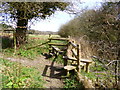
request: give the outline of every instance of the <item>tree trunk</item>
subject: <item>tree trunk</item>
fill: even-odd
[[[18,19],[16,31],[15,37],[16,35],[16,44],[19,45],[26,43],[27,38],[26,40],[27,27],[28,21],[27,19]]]
[[[27,41],[26,37],[27,29],[28,21],[28,17],[27,19],[25,11],[20,11],[18,8],[17,13],[17,26],[15,34],[16,42],[17,47],[18,46],[22,44],[26,43],[26,39]]]

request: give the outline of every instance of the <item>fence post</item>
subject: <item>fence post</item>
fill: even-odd
[[[17,49],[16,41],[17,43],[16,38],[15,30],[14,29],[13,34],[14,46],[14,54],[16,54],[16,47]]]
[[[49,45],[49,55],[51,52],[51,45]],[[49,34],[49,42],[51,42],[51,38],[50,40],[51,34]]]
[[[78,54],[77,59],[77,71],[80,72],[80,51],[79,53],[80,49],[80,45],[78,43],[77,46],[77,56]]]
[[[118,73],[119,75],[118,70],[118,66],[119,68],[118,62],[119,64],[118,59],[115,63],[115,80],[117,88],[118,86]]]

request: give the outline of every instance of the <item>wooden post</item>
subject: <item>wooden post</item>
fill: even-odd
[[[89,64],[91,63],[86,63],[86,72],[89,73]]]
[[[16,40],[15,31],[13,31],[13,35],[14,43],[14,54],[16,54],[16,48],[17,48],[16,44]]]
[[[115,63],[115,79],[116,85],[118,88],[118,66],[119,68],[118,63],[118,59]]]
[[[51,34],[49,34],[49,39],[51,36]]]
[[[49,45],[49,55],[52,51],[51,50],[51,45]],[[49,38],[52,36],[51,35],[51,34],[49,34]],[[50,43],[51,41],[51,39],[49,39],[49,41]]]
[[[78,43],[77,46],[77,71],[80,72],[80,55],[79,48],[80,50]]]
[[[68,59],[64,58],[64,66],[67,66],[67,60]]]

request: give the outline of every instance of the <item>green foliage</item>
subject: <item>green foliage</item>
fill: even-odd
[[[65,83],[64,88],[68,89],[66,88],[68,88],[73,90],[79,88],[80,89],[84,89],[84,88],[82,84],[83,83],[80,83],[77,81],[75,76],[71,76],[70,78],[66,78],[64,81],[64,85]]]
[[[111,3],[108,2],[104,3],[100,9],[96,10],[87,10],[79,16],[75,18],[68,23],[62,26],[59,31],[58,34],[63,37],[66,37],[71,36],[79,39],[85,37],[87,37],[87,42],[89,42],[89,45],[92,50],[93,48],[95,52],[93,52],[93,54],[102,58],[109,59],[116,59],[116,54],[117,56],[116,49],[118,48],[117,43],[119,39],[119,33],[120,35],[119,27],[120,29],[119,21],[116,20],[117,16],[116,5],[117,7],[116,3],[110,2]],[[81,42],[82,44],[82,41]]]
[[[25,17],[23,18],[31,19],[35,17],[45,18],[45,17],[49,16],[55,12],[59,7],[60,10],[64,10],[66,7],[67,5],[68,7],[68,3],[62,2],[5,2],[7,3],[2,3],[3,6],[1,7],[4,7],[4,10],[7,14],[9,10],[10,13],[12,18],[17,18],[19,17],[15,17],[18,15],[19,12],[19,16],[21,18]]]
[[[12,26],[5,24],[0,24],[0,28],[4,29],[8,29],[9,28],[13,29]]]
[[[37,46],[35,45],[39,45],[43,43],[47,42],[48,36],[50,35],[30,35],[28,39],[28,43],[27,43],[23,45],[20,46],[22,47],[17,48],[16,52],[15,53],[14,55],[14,50],[15,52],[14,48],[8,48],[0,50],[3,51],[1,52],[8,56],[20,56],[25,57],[29,59],[33,59],[32,60],[34,59],[43,53],[47,53],[46,52],[48,53],[49,48],[48,50],[49,46],[50,45],[46,44],[42,46]],[[27,49],[34,46],[36,46],[36,47],[29,49]],[[54,35],[53,37],[58,37],[58,35]],[[62,42],[58,42],[58,43],[62,43]],[[65,42],[63,42],[63,43],[67,43]]]
[[[1,38],[2,38],[2,40],[1,44],[3,49],[8,48],[14,47],[13,46],[13,39],[9,38],[11,37],[0,37]]]
[[[2,64],[3,69],[1,75],[2,73],[2,87],[5,88],[43,88],[43,86],[44,80],[43,82],[41,75],[40,77],[39,70],[38,72],[35,68],[22,66],[20,63],[13,62],[7,61],[9,60],[0,59],[0,63]]]
[[[29,22],[31,19],[31,23],[33,18],[34,18],[34,20],[40,19],[44,19],[55,13],[55,11],[59,9],[60,10],[65,10],[65,8],[70,4],[66,2],[2,2],[0,6],[1,9],[2,7],[2,11],[5,11],[1,13],[4,13],[9,14],[10,18],[15,21],[17,26],[15,34],[16,40],[16,44],[20,44],[19,45],[26,43],[26,36],[27,38],[26,34],[28,25],[28,20]],[[7,21],[9,21],[8,19],[7,17]]]
[[[101,85],[103,85],[105,87],[114,88],[115,80],[114,67],[112,64],[112,68],[108,67],[106,69],[105,64],[101,63],[98,59],[94,59],[95,63],[95,64],[90,66],[90,72],[88,73],[84,72],[86,71],[81,70],[81,74],[84,76],[88,77],[89,79],[93,81],[93,83],[100,85],[100,87],[103,87]]]
[[[37,53],[35,51],[31,50],[29,50],[19,49],[17,53],[18,53],[18,55],[31,59],[35,58],[37,55]]]
[[[86,72],[82,70],[81,73],[83,76],[87,76],[89,79],[94,80],[97,78],[93,72],[86,73]]]

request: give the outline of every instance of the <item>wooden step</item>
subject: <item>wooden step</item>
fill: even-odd
[[[82,67],[86,65],[86,63],[80,62],[80,66],[82,66]],[[70,64],[73,66],[77,66],[77,62],[76,64]]]
[[[68,66],[64,66],[64,69],[68,70],[68,71],[76,69],[76,66],[66,65]]]
[[[63,56],[63,59],[69,59],[67,60],[77,61],[77,59],[73,57]]]
[[[86,63],[92,63],[94,61],[87,59],[80,59],[81,62]]]

